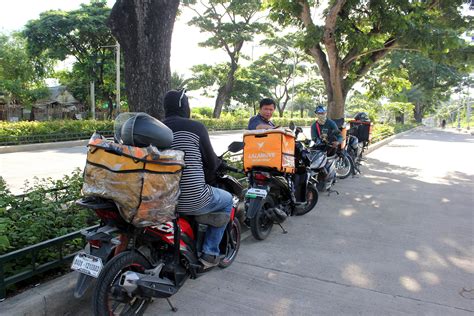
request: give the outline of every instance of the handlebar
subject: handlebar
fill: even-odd
[[[219,168],[220,169],[223,171],[226,170],[232,172],[239,173],[243,173],[242,170],[239,169],[228,165],[224,160],[221,160],[221,164]]]

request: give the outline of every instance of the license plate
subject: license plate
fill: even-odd
[[[81,273],[97,278],[102,270],[103,266],[101,258],[96,257],[85,253],[78,253],[75,257],[71,266],[71,269],[75,270]]]
[[[251,188],[247,191],[246,196],[248,198],[255,198],[259,197],[264,198],[267,196],[267,190],[263,189],[253,188]]]

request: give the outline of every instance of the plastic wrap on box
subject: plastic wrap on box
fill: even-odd
[[[175,219],[175,211],[179,195],[179,184],[184,163],[184,152],[175,150],[160,150],[152,146],[145,148],[121,145],[105,139],[98,134],[94,134],[89,142],[86,167],[84,173],[84,183],[82,191],[85,196],[97,196],[114,200],[117,205],[122,216],[127,222],[139,227],[155,225]]]

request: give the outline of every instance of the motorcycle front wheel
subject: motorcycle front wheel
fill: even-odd
[[[263,240],[267,238],[271,231],[273,226],[273,220],[267,217],[265,210],[272,208],[275,206],[273,199],[270,195],[267,195],[265,199],[264,203],[261,209],[257,211],[254,217],[250,220],[250,224],[251,232],[255,239],[259,240]]]
[[[311,211],[316,205],[318,201],[319,197],[319,194],[317,190],[313,185],[309,184],[306,193],[306,204],[304,208],[304,209],[299,210],[294,214],[298,216],[304,215]]]
[[[343,179],[347,178],[353,171],[353,167],[351,161],[347,155],[341,155],[336,161],[336,173],[338,178]]]
[[[230,266],[235,259],[239,250],[240,246],[241,238],[241,228],[238,218],[234,218],[232,223],[227,224],[231,226],[227,228],[223,240],[226,239],[224,244],[225,252],[225,256],[219,263],[219,267],[226,268]]]
[[[103,315],[142,315],[152,300],[132,296],[131,298],[126,291],[119,285],[120,278],[123,273],[127,271],[132,271],[143,274],[145,270],[152,268],[150,263],[141,255],[136,252],[131,252],[127,251],[120,254],[115,257],[104,266],[102,273],[100,273],[92,299],[94,315],[102,316]]]

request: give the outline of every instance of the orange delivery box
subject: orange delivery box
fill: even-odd
[[[295,135],[291,130],[279,128],[278,129],[245,131],[243,136],[244,142],[243,158],[244,166],[244,170],[247,171],[255,167],[263,167],[270,168],[283,173],[295,173],[295,159],[294,155],[295,151]]]

